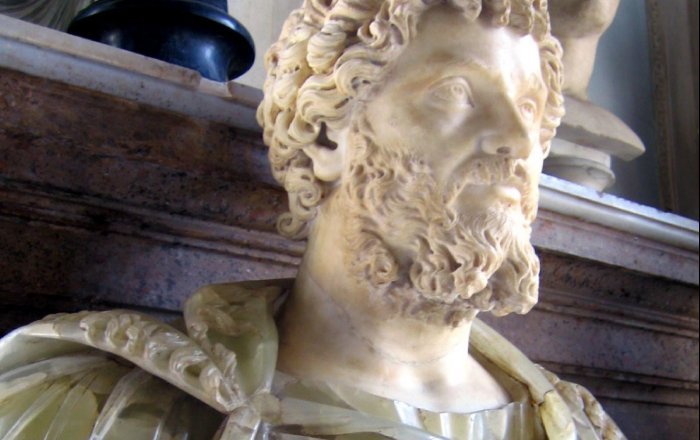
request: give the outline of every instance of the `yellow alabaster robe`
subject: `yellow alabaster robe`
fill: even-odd
[[[184,322],[167,324],[143,314],[124,310],[54,315],[19,329],[0,340],[0,439],[108,439],[220,439],[243,440],[268,439],[292,440],[309,438],[358,440],[373,439],[423,440],[446,439],[483,440],[572,439],[619,439],[624,437],[588,391],[576,385],[564,382],[530,362],[521,352],[482,322],[474,322],[470,351],[510,393],[513,401],[504,407],[467,414],[435,413],[338,384],[298,380],[276,371],[277,335],[274,316],[292,282],[286,280],[207,286],[190,297],[184,309]]]

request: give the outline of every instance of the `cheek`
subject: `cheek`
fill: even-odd
[[[420,119],[419,115],[415,115],[408,106],[395,103],[385,98],[386,99],[377,99],[368,106],[365,115],[373,131],[372,136],[377,143],[385,147],[392,148],[396,148],[406,143],[420,133]]]
[[[527,177],[527,194],[523,202],[523,209],[527,222],[530,223],[535,220],[536,209],[539,202],[539,181],[543,166],[543,153],[539,143],[535,145],[532,153],[523,164]]]
[[[539,181],[539,177],[542,172],[544,159],[544,153],[541,145],[539,141],[539,131],[538,133],[531,135],[532,149],[531,153],[525,161],[524,165],[527,171],[528,176],[537,183]]]

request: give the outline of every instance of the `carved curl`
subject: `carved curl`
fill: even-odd
[[[543,78],[549,89],[547,105],[542,125],[541,142],[546,154],[563,112],[561,50],[557,41],[551,36],[546,0],[305,0],[303,6],[292,13],[285,23],[279,39],[269,50],[265,59],[268,75],[264,85],[265,97],[257,112],[258,121],[263,128],[264,141],[270,147],[269,154],[273,175],[289,193],[289,211],[278,220],[278,228],[283,235],[294,238],[306,238],[310,221],[315,217],[317,208],[332,185],[315,178],[311,160],[304,151],[305,147],[317,145],[324,125],[333,131],[345,128],[356,103],[365,97],[415,35],[416,27],[422,13],[436,4],[448,3],[459,9],[470,20],[482,17],[497,25],[510,27],[524,34],[531,34],[539,43]]]

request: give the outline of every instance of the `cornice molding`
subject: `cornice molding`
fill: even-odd
[[[600,399],[610,399],[655,404],[663,404],[677,407],[698,408],[698,394],[699,386],[698,382],[685,381],[633,373],[616,371],[543,361],[538,363],[547,369],[567,380],[572,380],[585,386]]]
[[[700,324],[699,319],[689,316],[655,310],[626,303],[598,298],[584,294],[551,289],[542,287],[540,299],[536,306],[538,310],[585,319],[604,321],[621,326],[640,329],[698,340]]]
[[[56,226],[82,229],[149,239],[163,243],[187,246],[213,252],[263,261],[287,267],[297,267],[304,247],[304,243],[287,240],[272,232],[242,228],[176,214],[162,212],[117,201],[111,201],[87,195],[76,195],[55,189],[42,188],[37,185],[9,181],[0,177],[0,218],[23,218]]]
[[[540,184],[540,212],[533,228],[533,242],[538,248],[587,259],[638,272],[695,285],[699,284],[698,261],[698,222],[672,214],[666,213],[607,194],[600,193],[554,177],[543,175]]]
[[[543,175],[540,181],[540,209],[561,214],[578,219],[635,235],[661,243],[697,252],[699,248],[699,222],[673,214],[664,212],[623,199],[610,194],[601,193],[552,176]]]

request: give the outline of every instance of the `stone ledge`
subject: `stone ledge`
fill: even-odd
[[[543,175],[540,182],[540,209],[546,210],[636,235],[662,243],[696,252],[699,252],[700,224],[696,221],[639,204],[608,194],[598,192],[552,176]]]
[[[541,209],[533,227],[532,241],[537,248],[573,257],[582,258],[641,273],[679,281],[698,286],[698,253],[641,236],[632,231],[620,230],[577,218],[570,213],[557,213]]]
[[[203,79],[197,72],[53,30],[0,15],[0,66],[40,77],[75,85],[194,117],[225,123],[233,127],[259,132],[254,111],[262,96],[261,91],[235,82],[224,84]],[[543,211],[550,211],[668,245],[688,250],[697,254],[699,247],[698,222],[662,212],[608,195],[596,192],[550,176],[542,176],[540,206]],[[698,284],[697,270],[695,275],[686,276],[681,280]],[[638,271],[630,265],[622,266]]]
[[[0,172],[9,181],[47,186],[64,191],[147,207],[244,228],[274,230],[274,218],[286,207],[285,195],[271,176],[265,160],[266,151],[257,134],[228,125],[176,113],[63,83],[0,68],[0,111],[4,112],[0,125],[0,139],[3,145]],[[538,248],[596,261],[622,268],[698,285],[698,223],[591,190],[544,175],[541,184],[540,216],[533,227],[533,240]],[[270,203],[258,203],[266,198]]]

